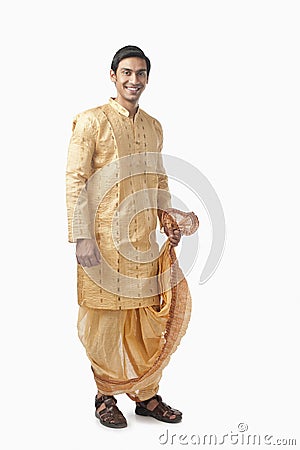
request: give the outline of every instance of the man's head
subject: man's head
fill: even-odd
[[[115,84],[117,91],[117,101],[126,108],[129,102],[132,105],[137,105],[138,101],[148,82],[148,77],[151,65],[149,59],[139,47],[133,46],[126,46],[117,51],[112,61],[110,73],[110,78]]]
[[[111,70],[116,74],[119,64],[123,59],[134,57],[143,59],[146,63],[147,71],[147,79],[149,76],[151,65],[150,61],[149,59],[140,48],[136,46],[128,45],[118,50],[114,56],[111,65]]]

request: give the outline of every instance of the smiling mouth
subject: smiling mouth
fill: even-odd
[[[142,88],[138,87],[135,87],[125,86],[125,89],[129,91],[131,93],[136,93]]]

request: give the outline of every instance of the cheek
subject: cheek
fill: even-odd
[[[123,89],[124,87],[125,82],[119,79],[118,79],[116,83],[117,90],[118,89]]]

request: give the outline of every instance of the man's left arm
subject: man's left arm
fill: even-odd
[[[161,151],[163,146],[163,133],[161,125],[157,122],[158,133],[160,140],[158,156],[157,172],[158,180],[157,210],[157,213],[160,224],[160,228],[164,230],[165,234],[168,236],[170,244],[173,246],[177,246],[180,242],[181,236],[179,229],[170,231],[164,225],[162,221],[162,215],[163,211],[168,209],[172,207],[171,200],[171,195],[169,189],[168,182],[168,178],[163,164]]]

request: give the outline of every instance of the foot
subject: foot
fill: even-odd
[[[162,400],[161,395],[157,395],[149,399],[141,402],[136,402],[136,407],[135,412],[137,415],[148,416],[152,417],[160,421],[171,423],[179,423],[182,419],[182,413],[166,404]]]
[[[95,415],[99,420],[102,425],[112,428],[123,428],[127,426],[127,422],[125,418],[122,413],[116,405],[117,401],[114,396],[102,395],[100,397],[96,396],[95,401],[95,409],[96,407]]]

